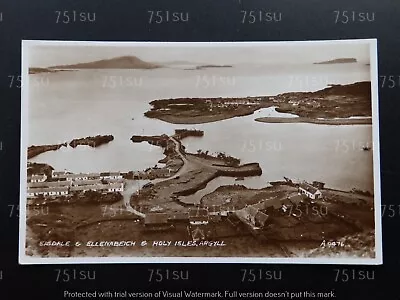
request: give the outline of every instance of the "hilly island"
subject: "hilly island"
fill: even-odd
[[[55,70],[76,69],[153,69],[162,67],[162,65],[143,61],[135,56],[120,56],[115,58],[99,60],[90,62],[71,64],[51,66],[46,68],[29,68],[30,73],[51,72]]]

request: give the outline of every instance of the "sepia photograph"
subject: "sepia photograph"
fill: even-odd
[[[22,41],[21,159],[19,264],[106,263],[199,263],[382,264],[378,97],[377,44],[375,39],[284,42],[126,42]]]

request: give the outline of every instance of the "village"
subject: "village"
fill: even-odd
[[[145,112],[145,116],[149,118],[154,118],[174,124],[198,124],[218,121],[240,116],[250,115],[259,110],[265,108],[274,107],[277,112],[282,113],[287,113],[298,116],[298,119],[291,118],[271,119],[267,117],[263,118],[257,118],[256,121],[268,123],[274,120],[283,123],[288,119],[293,122],[297,121],[321,124],[331,124],[333,120],[335,125],[344,124],[371,124],[371,105],[370,82],[364,81],[346,85],[330,85],[326,88],[315,92],[289,92],[272,96],[259,96],[236,98],[181,98],[154,100],[149,104],[153,106],[149,111]],[[355,111],[359,111],[358,115],[365,118],[344,120],[338,120],[340,119],[352,117]]]
[[[90,173],[82,173],[78,174],[68,173],[65,171],[55,171],[53,170],[50,177],[44,173],[40,174],[32,174],[27,177],[27,189],[28,205],[34,205],[36,198],[52,198],[62,196],[71,196],[77,193],[84,193],[88,191],[91,191],[103,193],[109,193],[122,192],[124,189],[124,181],[120,172]]]
[[[300,205],[324,206],[325,200],[322,191],[324,187],[323,183],[315,181],[311,184],[304,182],[297,184],[287,180],[283,185],[285,193],[280,196],[266,197],[257,201],[248,201],[253,204],[234,203],[229,200],[219,204],[202,203],[198,205],[192,205],[188,207],[182,206],[180,210],[160,212],[155,209],[149,209],[146,213],[138,212],[134,217],[142,224],[144,233],[148,232],[185,231],[187,235],[187,240],[195,242],[217,240],[221,235],[219,226],[225,228],[221,231],[234,233],[247,232],[257,237],[264,238],[264,234],[277,215],[297,219],[301,218],[301,210],[299,214]],[[123,193],[126,180],[120,172],[90,173],[84,173],[76,174],[53,170],[50,177],[45,174],[36,174],[28,176],[28,205],[51,203],[52,199],[65,198],[90,191],[97,192],[101,194]],[[143,189],[151,189],[152,185],[146,185]],[[178,239],[175,243],[186,243]],[[316,212],[324,212],[320,207]],[[39,199],[46,201],[39,203]]]
[[[175,129],[175,135],[131,136],[132,143],[145,142],[163,148],[164,158],[159,161],[164,167],[153,166],[142,171],[85,173],[75,173],[54,170],[50,165],[28,163],[27,207],[52,206],[51,215],[30,216],[28,212],[28,223],[40,241],[60,241],[77,239],[84,244],[94,240],[103,241],[108,232],[116,232],[109,238],[123,241],[128,237],[133,240],[148,239],[156,245],[168,241],[183,249],[196,249],[185,245],[204,246],[215,243],[236,251],[244,251],[245,246],[238,245],[251,236],[260,253],[264,247],[274,247],[273,253],[286,257],[295,255],[283,244],[308,242],[313,250],[325,240],[329,241],[353,234],[370,234],[373,229],[373,195],[359,191],[342,191],[326,188],[323,182],[292,181],[284,176],[285,181],[267,182],[264,188],[252,189],[240,184],[221,186],[205,195],[196,203],[185,202],[185,197],[205,188],[209,182],[220,176],[232,177],[238,179],[262,175],[262,170],[258,163],[239,164],[241,160],[222,153],[211,154],[200,150],[196,153],[188,153],[182,143],[182,139],[190,136],[203,137],[204,131]],[[110,210],[118,209],[119,213],[110,216],[100,212],[105,205]],[[196,252],[187,255],[204,255]],[[125,249],[131,255],[132,249]],[[222,253],[213,253],[219,257]]]
[[[325,202],[321,190],[325,185],[320,182],[294,184],[288,181],[286,188],[288,192],[280,197],[274,197],[261,200],[253,204],[237,205],[228,202],[220,205],[209,205],[203,204],[190,207],[184,212],[146,213],[144,220],[144,225],[147,230],[171,230],[178,223],[188,224],[187,228],[189,236],[194,242],[205,240],[211,240],[220,238],[218,226],[227,227],[226,225],[235,232],[249,233],[258,238],[262,238],[269,225],[274,222],[274,217],[278,215],[299,220],[301,217],[303,206],[309,206],[310,213],[318,214],[323,218],[325,210],[320,208]],[[317,208],[313,210],[312,207]]]
[[[258,176],[263,172],[258,163],[240,164],[240,160],[223,153],[212,155],[206,152],[187,153],[180,140],[188,136],[203,136],[204,132],[196,130],[177,130],[173,136],[132,136],[132,142],[146,142],[163,148],[165,157],[159,161],[164,167],[152,167],[142,171],[86,173],[75,173],[54,170],[50,165],[28,163],[27,192],[27,223],[34,234],[28,246],[29,251],[38,251],[39,255],[73,256],[80,255],[110,255],[110,247],[89,247],[94,243],[108,240],[121,241],[127,240],[139,241],[144,239],[149,242],[145,252],[155,256],[204,255],[224,256],[251,255],[250,252],[266,255],[296,256],[296,249],[289,248],[307,243],[310,249],[317,249],[325,239],[328,244],[343,237],[361,234],[366,235],[368,244],[364,252],[373,249],[372,233],[374,228],[373,195],[356,190],[343,191],[326,188],[323,182],[294,181],[284,176],[285,181],[267,182],[265,188],[251,189],[239,183],[221,186],[202,197],[199,203],[185,203],[184,198],[206,187],[207,183],[220,176],[239,178]],[[84,250],[72,247],[36,247],[42,241],[49,242],[78,241],[86,246]],[[123,247],[121,255],[143,255],[139,248]],[[38,206],[50,208],[46,214],[34,214],[32,210]],[[184,252],[174,252],[167,249],[178,247]],[[170,241],[173,247],[159,247]],[[354,245],[350,242],[340,241],[341,245]],[[103,212],[113,210],[119,211],[110,215]],[[355,247],[362,248],[365,242],[357,243]],[[204,246],[209,250],[204,254]]]
[[[252,236],[263,247],[278,244],[274,251],[278,251],[284,256],[292,256],[291,251],[285,248],[281,243],[297,241],[311,241],[319,245],[324,238],[334,238],[366,230],[373,229],[373,197],[361,193],[340,191],[325,188],[325,183],[317,181],[310,183],[305,181],[295,182],[285,177],[285,181],[272,182],[263,189],[251,189],[239,184],[222,186],[202,198],[200,203],[184,203],[180,196],[190,195],[204,188],[208,182],[219,176],[228,176],[236,178],[260,175],[262,171],[257,163],[240,165],[240,160],[223,154],[212,156],[206,153],[187,153],[181,143],[182,139],[188,136],[202,136],[204,132],[196,130],[177,130],[173,136],[132,136],[132,142],[146,142],[164,148],[165,158],[160,161],[166,165],[161,168],[156,166],[142,171],[87,173],[74,173],[46,168],[45,172],[40,171],[43,166],[28,165],[27,200],[28,207],[53,205],[52,216],[34,216],[28,221],[33,231],[45,241],[59,240],[61,235],[66,240],[80,239],[103,240],[104,232],[112,231],[123,221],[124,231],[120,227],[117,234],[123,241],[127,236],[136,240],[148,237],[154,243],[172,240],[175,247],[189,246],[206,246],[215,243],[235,248],[240,239]],[[110,215],[99,215],[98,210],[105,205],[112,209],[119,209],[121,213]],[[136,191],[132,190],[138,180],[144,180]],[[99,227],[99,231],[86,234],[87,230]]]

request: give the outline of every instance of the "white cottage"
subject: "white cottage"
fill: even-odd
[[[29,182],[33,183],[40,182],[44,182],[47,178],[48,177],[44,174],[34,174],[27,177],[28,181]]]
[[[66,177],[62,176],[66,174],[66,171],[58,171],[52,170],[52,177],[55,178],[64,178]]]
[[[198,207],[200,208],[189,208],[188,212],[189,222],[192,225],[207,225],[209,222],[209,216],[208,209]]]
[[[299,193],[304,195],[309,198],[314,200],[320,198],[322,195],[321,191],[317,188],[307,183],[303,183],[299,185]]]
[[[39,188],[29,188],[27,191],[27,196],[31,198],[32,197],[36,197],[41,195],[44,196],[64,196],[69,194],[69,189],[66,185],[65,187],[59,187]]]
[[[116,183],[112,184],[109,184],[108,187],[108,192],[123,192],[124,188],[124,184],[122,183]]]

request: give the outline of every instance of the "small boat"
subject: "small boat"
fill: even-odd
[[[368,151],[371,150],[371,147],[365,146],[362,148],[364,151]]]

